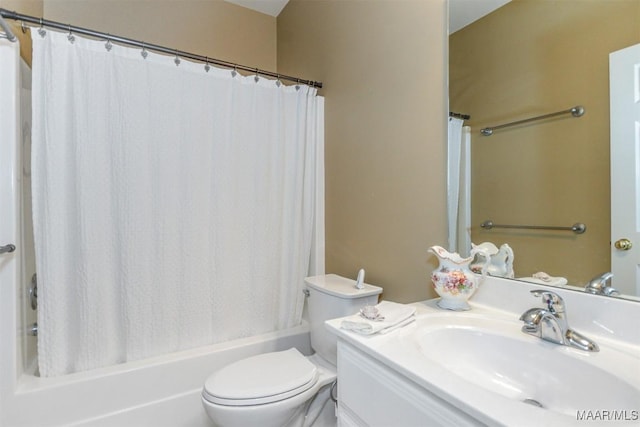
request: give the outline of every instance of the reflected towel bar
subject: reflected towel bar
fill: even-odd
[[[571,226],[567,227],[557,226],[539,226],[517,225],[505,225],[495,224],[490,220],[485,220],[481,225],[481,227],[488,230],[494,228],[526,229],[547,230],[563,230],[572,231],[577,234],[583,234],[586,230],[586,225],[582,223],[576,223]]]
[[[488,136],[492,135],[494,130],[526,123],[533,121],[540,120],[553,117],[560,115],[569,113],[574,117],[581,117],[585,111],[584,107],[580,106],[576,106],[570,109],[548,114],[534,117],[513,122],[481,129],[481,135]]]

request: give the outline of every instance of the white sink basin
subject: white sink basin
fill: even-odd
[[[538,406],[550,411],[574,417],[578,411],[599,408],[635,409],[640,401],[640,359],[623,351],[614,349],[600,342],[600,352],[587,352],[547,342],[520,332],[521,322],[464,313],[443,313],[423,316],[417,320],[416,327],[400,331],[401,341],[408,342],[425,358],[425,362],[444,369],[460,380],[515,401]]]

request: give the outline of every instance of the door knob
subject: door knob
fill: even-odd
[[[617,240],[614,245],[618,250],[628,250],[632,248],[632,243],[629,239],[623,238],[618,240]]]

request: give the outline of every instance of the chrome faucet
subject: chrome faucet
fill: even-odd
[[[590,280],[586,286],[585,291],[589,293],[599,295],[612,296],[619,295],[619,291],[611,286],[611,280],[614,274],[610,272],[606,272]]]
[[[568,326],[564,300],[557,294],[553,292],[544,290],[531,290],[531,294],[536,297],[541,296],[546,308],[531,308],[521,315],[520,320],[524,322],[522,329],[523,332],[550,342],[577,348],[586,351],[591,351],[596,352],[600,350],[596,343],[573,330]]]

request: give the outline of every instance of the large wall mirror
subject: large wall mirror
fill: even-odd
[[[526,278],[543,271],[550,276],[566,278],[570,285],[584,287],[592,278],[611,270],[611,220],[609,94],[609,53],[640,43],[640,2],[636,0],[511,0],[474,0],[475,3],[501,3],[500,7],[449,35],[449,110],[470,115],[465,125],[471,126],[471,238],[474,243],[491,242],[497,246],[508,243],[515,255],[514,269],[516,278]],[[497,130],[490,136],[481,136],[480,129],[565,110],[580,105],[586,111],[580,118],[567,114]],[[579,234],[571,231],[499,228],[485,229],[480,225],[488,219],[497,224],[539,226],[571,226],[576,223],[586,224],[586,232]],[[450,0],[459,10],[470,0]]]

